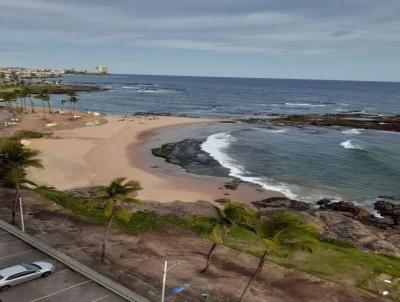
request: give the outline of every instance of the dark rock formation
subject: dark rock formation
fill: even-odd
[[[218,198],[220,199],[216,199],[215,202],[221,204],[225,204],[230,202],[232,201],[228,198]]]
[[[199,174],[217,176],[228,176],[228,170],[224,168],[206,152],[201,149],[201,145],[204,140],[202,139],[186,139],[180,142],[168,143],[163,145],[159,148],[152,149],[152,155],[164,158],[166,162],[176,164],[182,167],[189,172]]]
[[[317,201],[316,204],[321,206],[324,205],[331,203],[331,200],[327,198],[323,198],[323,199]]]
[[[380,195],[382,196],[378,196],[378,198],[383,199],[396,201],[400,201],[400,196],[384,195]]]
[[[240,185],[241,181],[239,179],[235,179],[231,181],[224,184],[224,187],[227,189],[232,190],[236,190],[239,185]]]
[[[279,209],[286,210],[284,209],[296,210],[301,210],[299,211],[311,209],[310,208],[310,204],[302,201],[299,201],[291,199],[284,197],[273,197],[261,200],[252,202],[253,205],[259,209]]]
[[[111,89],[96,86],[94,85],[86,85],[78,84],[80,85],[74,84],[68,84],[64,85],[58,85],[60,86],[52,85],[43,86],[39,85],[30,85],[29,87],[31,91],[32,94],[36,94],[40,92],[43,88],[47,89],[49,94],[67,94],[72,91],[77,92],[83,92],[104,91],[109,90]]]
[[[392,219],[395,225],[399,225],[400,223],[400,205],[395,205],[386,201],[380,200],[374,204],[374,208],[378,211],[378,213],[384,217],[388,217]]]
[[[337,126],[355,128],[380,130],[400,132],[400,115],[386,116],[355,113],[348,113],[346,114],[334,114],[318,115],[314,114],[308,115],[292,115],[269,119],[263,118],[242,119],[241,121],[254,124],[272,124],[295,126],[299,127],[308,125],[315,126]]]
[[[334,202],[325,204],[320,206],[321,209],[330,210],[349,213],[353,215],[355,219],[359,220],[359,221],[367,223],[375,220],[375,217],[367,210],[358,206],[351,202],[341,201],[339,202]]]

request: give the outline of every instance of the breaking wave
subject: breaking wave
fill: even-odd
[[[359,144],[355,143],[350,139],[351,140],[347,140],[340,143],[340,147],[341,146],[346,149],[363,150],[364,150]]]
[[[361,132],[361,130],[359,129],[350,129],[342,131],[343,134],[356,135],[360,134]]]
[[[226,132],[211,135],[201,144],[201,149],[209,154],[213,158],[223,167],[229,170],[229,176],[235,177],[243,181],[261,186],[263,189],[281,192],[290,198],[296,198],[297,196],[290,190],[286,184],[280,183],[274,183],[270,180],[264,177],[254,176],[235,160],[226,153],[226,151],[236,140],[232,135]]]

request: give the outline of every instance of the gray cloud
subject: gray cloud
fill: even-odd
[[[399,35],[400,21],[400,0],[344,0],[332,1],[310,0],[245,0],[168,0],[113,0],[1,0],[0,5],[0,40],[5,45],[16,45],[23,50],[38,45],[51,49],[52,45],[61,43],[71,47],[78,46],[82,47],[114,45],[160,49],[196,50],[204,52],[258,54],[272,55],[337,57],[342,56],[390,55],[400,52],[400,39]]]
[[[344,30],[339,30],[337,31],[336,31],[332,33],[331,34],[332,37],[340,37],[349,35],[353,33],[354,33],[354,31]]]

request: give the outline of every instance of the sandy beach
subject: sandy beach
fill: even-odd
[[[34,139],[28,147],[41,151],[40,157],[45,168],[44,170],[31,169],[28,176],[39,184],[55,187],[62,190],[108,184],[113,179],[121,176],[140,181],[143,187],[139,194],[139,199],[163,202],[179,201],[192,202],[200,200],[214,201],[219,198],[227,198],[237,201],[251,201],[278,195],[280,193],[263,191],[253,186],[242,184],[235,190],[224,189],[223,185],[230,179],[192,175],[173,165],[164,163],[162,159],[153,157],[150,153],[137,152],[153,134],[158,132],[167,127],[197,124],[201,125],[218,122],[215,120],[167,116],[147,117],[137,116],[125,118],[120,116],[107,116],[105,124],[100,125],[82,126],[71,129],[64,129],[52,131],[54,139]]]

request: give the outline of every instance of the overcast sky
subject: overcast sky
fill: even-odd
[[[0,66],[61,67],[92,68],[97,64],[107,64],[112,73],[195,75],[289,78],[372,80],[400,81],[400,0],[181,0],[0,0]]]

